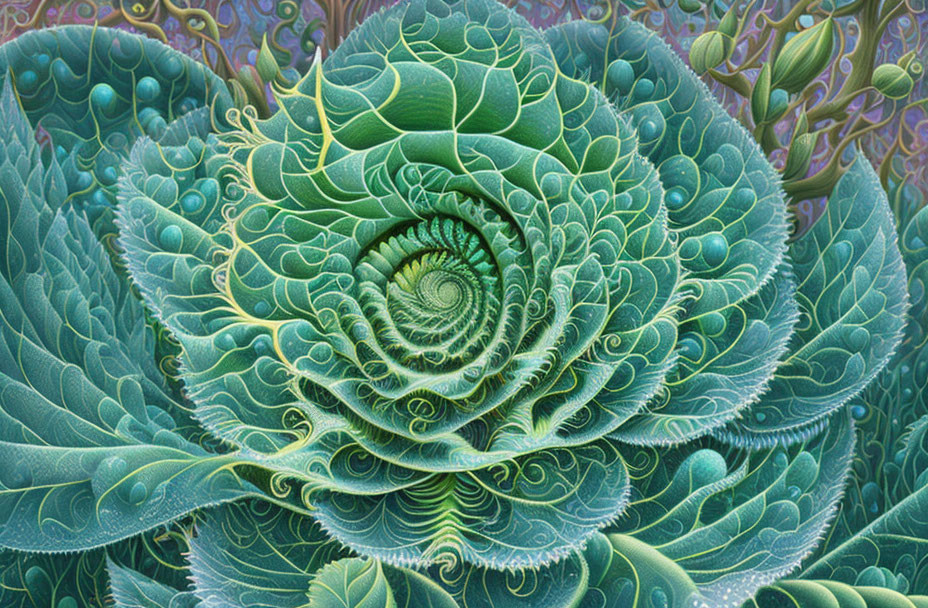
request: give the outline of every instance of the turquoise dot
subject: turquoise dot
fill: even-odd
[[[136,95],[143,101],[151,101],[158,97],[161,93],[161,87],[157,80],[149,76],[145,76],[136,84]]]
[[[670,210],[677,210],[682,208],[687,199],[686,192],[680,187],[672,187],[667,193],[665,199],[667,206]]]
[[[90,96],[91,102],[95,108],[106,113],[110,113],[115,109],[116,101],[116,92],[111,86],[105,83],[101,83],[94,86]]]
[[[855,405],[851,407],[851,413],[854,419],[860,420],[864,418],[867,412],[866,408],[861,405]]]
[[[702,238],[702,250],[703,258],[708,265],[713,268],[718,266],[727,258],[729,245],[727,240],[723,234],[719,233],[711,233]]]
[[[798,24],[803,28],[811,28],[814,24],[814,19],[812,15],[808,14],[802,14],[798,19]]]
[[[234,337],[229,333],[223,333],[217,340],[218,346],[224,350],[230,350],[236,347],[236,343]]]
[[[198,105],[195,99],[190,97],[187,97],[180,102],[177,106],[177,110],[180,115],[186,114],[195,109]]]
[[[660,128],[654,121],[646,120],[641,123],[638,129],[640,134],[644,141],[651,141],[657,138],[660,133]]]
[[[735,190],[732,196],[732,200],[738,209],[745,210],[749,209],[756,201],[756,196],[753,189],[744,187],[745,188],[739,188]]]
[[[152,107],[146,107],[138,112],[138,119],[143,128],[147,128],[148,124],[157,117],[161,116],[160,112],[156,109]]]
[[[76,183],[79,190],[83,190],[89,188],[93,183],[93,177],[90,172],[84,171],[80,171],[78,174]]]
[[[66,81],[71,79],[75,76],[63,59],[58,58],[53,62],[52,71],[56,79],[60,81]]]
[[[778,451],[774,459],[774,464],[778,469],[782,469],[786,468],[789,462],[788,458],[784,452]],[[762,419],[758,420],[762,422]]]
[[[634,82],[635,75],[631,64],[624,60],[619,59],[612,62],[609,66],[607,72],[607,82],[609,86],[617,90],[624,95],[630,91]]]
[[[702,345],[696,338],[684,338],[679,341],[679,351],[680,355],[692,361],[698,361],[702,355],[703,350]]]
[[[38,75],[33,70],[26,70],[20,74],[17,84],[23,89],[30,90],[34,88],[38,82]]]
[[[56,145],[55,150],[56,157],[59,163],[64,162],[68,155],[64,147],[60,145]]]
[[[215,201],[219,195],[219,184],[217,180],[213,178],[207,178],[197,185],[197,188],[208,201]]]
[[[57,608],[78,608],[78,604],[76,600],[71,596],[66,596],[61,598],[57,604]]]
[[[148,490],[144,483],[138,480],[132,487],[129,493],[129,502],[134,505],[138,505],[144,502],[148,496]]]
[[[109,201],[103,189],[96,189],[91,198],[92,202],[96,205],[101,206],[105,206],[109,204]]]
[[[32,566],[26,571],[24,575],[26,586],[31,589],[43,584],[50,583],[47,572],[40,566]]]
[[[269,354],[272,350],[273,343],[271,337],[266,335],[260,335],[254,342],[254,349],[257,355],[264,355]]]
[[[204,203],[204,196],[198,192],[189,192],[182,197],[180,203],[182,210],[186,213],[194,213],[200,209],[201,209]]]
[[[689,458],[690,466],[689,474],[693,484],[700,486],[704,486],[722,479],[727,474],[727,464],[724,458],[717,451],[710,449],[703,449],[696,452]]]
[[[40,68],[47,68],[50,63],[50,55],[43,53],[36,56],[36,62]]]
[[[163,117],[159,116],[153,118],[146,129],[146,134],[150,137],[156,140],[160,139],[163,135],[167,127],[167,123]]]
[[[263,300],[256,302],[254,308],[255,314],[259,316],[264,316],[269,314],[271,310],[269,303]]]
[[[656,587],[651,592],[651,605],[655,608],[667,608],[668,604],[668,598],[666,593],[662,588]]]
[[[787,489],[790,498],[794,500],[799,498],[801,494],[801,490],[798,486],[794,485],[790,485]]]
[[[754,417],[757,422],[764,422],[766,419],[766,414],[763,412],[757,411],[759,412],[755,412]]]
[[[655,87],[654,83],[651,79],[643,78],[638,80],[635,87],[635,96],[641,98],[648,98],[653,94]]]
[[[162,230],[159,237],[162,247],[169,251],[176,252],[180,250],[183,242],[183,234],[180,228],[175,225],[169,225]]]
[[[171,55],[158,64],[159,71],[168,79],[174,79],[179,77],[183,71],[183,65],[178,57]]]
[[[703,316],[700,320],[700,324],[705,334],[709,336],[718,336],[726,327],[726,320],[724,316],[716,311]]]
[[[107,166],[101,171],[99,175],[101,182],[107,185],[111,185],[115,184],[118,178],[118,174],[114,166]]]

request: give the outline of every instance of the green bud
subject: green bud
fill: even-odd
[[[804,177],[811,163],[811,159],[817,140],[817,134],[809,133],[805,133],[793,139],[788,152],[783,174],[784,180],[790,180]]]
[[[702,34],[694,40],[689,52],[690,65],[697,74],[703,74],[709,69],[717,67],[730,57],[735,41],[729,36],[717,31],[710,31]]]
[[[257,57],[256,66],[258,74],[264,82],[271,82],[276,79],[279,73],[279,66],[268,44],[266,33],[263,38],[260,50]]]
[[[908,70],[909,66],[915,58],[915,50],[912,50],[905,54],[897,61],[897,65],[904,69]]]
[[[793,135],[794,138],[807,132],[808,132],[808,118],[805,113],[801,113],[798,118],[796,124],[794,128]]]
[[[887,97],[893,99],[899,99],[908,96],[914,86],[914,82],[911,76],[899,65],[886,63],[879,66],[875,69],[872,75],[871,80],[872,85],[881,93]]]
[[[753,121],[758,125],[765,122],[770,100],[771,84],[771,71],[770,64],[766,63],[762,68],[752,90],[750,102]]]
[[[694,13],[698,11],[702,8],[702,3],[698,0],[678,0],[678,6],[685,12],[690,13]]]
[[[247,64],[240,68],[236,76],[236,80],[241,86],[245,92],[249,103],[256,104],[258,100],[264,97],[264,88],[256,69],[252,66]]]
[[[781,88],[791,93],[800,91],[824,70],[830,62],[834,46],[834,20],[829,17],[818,24],[797,34],[786,43],[774,63],[772,78],[772,86]]]
[[[908,74],[914,79],[917,79],[922,75],[924,68],[923,64],[919,60],[911,61],[907,67]]]
[[[771,92],[770,99],[765,121],[772,122],[780,118],[786,111],[789,105],[789,94],[784,89],[776,88]]]
[[[718,31],[732,38],[732,39],[736,38],[739,22],[735,9],[735,4],[733,3],[731,7],[722,18],[718,27]]]

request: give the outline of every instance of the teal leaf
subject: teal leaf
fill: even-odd
[[[0,604],[6,608],[103,608],[108,591],[104,557],[101,552],[88,552],[77,554],[27,554],[6,550],[0,550]]]
[[[701,600],[711,605],[739,605],[759,588],[793,570],[813,549],[832,518],[844,487],[838,481],[847,475],[853,448],[853,429],[849,415],[843,412],[835,415],[827,431],[802,444],[760,450],[747,454],[741,465],[729,473],[727,463],[739,450],[720,448],[675,448],[660,452],[643,449],[626,455],[626,460],[637,464],[629,473],[637,480],[639,469],[652,471],[634,484],[628,509],[609,531],[619,532],[647,545],[682,568],[698,590]],[[667,463],[681,462],[675,469]]]
[[[309,587],[308,596],[310,608],[395,608],[396,604],[391,588],[384,574],[382,566],[377,560],[355,558],[344,558],[325,565],[313,576]]]
[[[795,299],[795,281],[787,264],[783,264],[776,274],[755,295],[721,310],[680,324],[677,365],[668,377],[665,385],[644,411],[633,418],[613,434],[615,438],[637,444],[662,443],[676,443],[697,438],[734,419],[765,390],[780,357],[784,354],[798,315]]]
[[[928,595],[928,508],[928,484],[924,484],[864,528],[839,544],[832,546],[828,552],[803,568],[802,577],[812,579],[829,579],[847,583],[854,583],[861,572],[869,566],[885,568],[897,575],[903,575],[909,581],[909,592]]]
[[[48,182],[42,161],[7,79],[0,102],[0,146],[4,149],[0,173],[6,181],[0,215],[7,217],[6,247],[21,264],[0,265],[0,486],[0,547],[39,551],[85,550],[119,540],[172,520],[197,507],[245,495],[253,489],[230,470],[237,462],[234,456],[211,455],[178,432],[178,424],[186,424],[186,407],[174,399],[152,358],[154,342],[141,305],[110,265],[110,259],[91,231],[84,213],[67,204],[54,211],[39,194]]]
[[[307,593],[315,572],[331,561],[346,556],[346,552],[330,539],[311,518],[264,501],[254,500],[224,505],[201,512],[196,527],[196,535],[191,538],[188,558],[195,592],[207,608],[225,608],[231,606],[247,606],[255,608],[283,608],[305,606]]]
[[[570,450],[560,449],[539,452],[476,471],[437,475],[410,488],[375,497],[323,491],[311,499],[318,520],[331,536],[366,555],[397,565],[417,566],[460,560],[491,568],[504,566],[535,567],[567,555],[622,512],[627,500],[628,479],[622,459],[614,443],[604,440]]]
[[[623,18],[614,21],[612,28],[590,22],[572,22],[549,29],[545,34],[562,72],[588,82],[603,92],[637,129],[640,149],[658,168],[669,227],[678,243],[677,251],[687,276],[681,288],[686,295],[677,348],[677,365],[647,409],[618,429],[614,437],[637,444],[672,444],[700,437],[735,419],[766,388],[791,333],[795,318],[790,272],[783,260],[787,235],[786,208],[777,175],[749,133],[717,103],[703,84],[666,44],[642,26]]]
[[[875,173],[867,160],[858,155],[829,198],[825,213],[808,231],[791,244],[789,256],[798,281],[797,299],[800,311],[800,319],[789,351],[775,373],[768,390],[724,435],[736,441],[759,440],[768,442],[800,435],[802,430],[815,424],[862,391],[884,367],[900,343],[908,304],[905,269],[898,247],[895,227],[886,196]]]
[[[755,598],[745,604],[745,608],[925,608],[928,604],[928,596],[908,596],[895,590],[872,586],[854,586],[834,581],[824,580],[784,580],[760,590]]]
[[[0,442],[0,458],[4,464],[0,476],[0,546],[29,551],[70,551],[91,549],[125,538],[173,520],[199,507],[247,496],[258,490],[230,470],[241,461],[233,456],[210,455],[188,446],[181,448],[147,444],[132,444],[107,447],[65,447],[18,444]]]
[[[121,172],[120,164],[137,138],[143,135],[159,138],[174,119],[198,108],[210,108],[220,122],[232,102],[224,82],[204,65],[156,40],[119,30],[79,25],[29,31],[2,46],[0,50],[0,73],[4,79],[15,81],[23,108],[30,122],[48,132],[62,170],[61,185],[66,181],[69,200],[78,208],[85,210],[97,236],[113,236],[111,211],[115,201],[115,186]]]
[[[709,90],[657,34],[626,18],[617,18],[610,29],[601,24],[576,20],[547,30],[545,36],[563,73],[587,81],[603,92],[637,129],[640,149],[657,168],[665,191],[664,200],[668,213],[668,224],[678,239],[681,264],[688,273],[694,301],[687,304],[687,314],[691,319],[724,308],[754,294],[773,274],[783,258],[788,231],[785,203],[777,175],[750,134],[715,101]]]
[[[163,584],[133,570],[121,566],[109,559],[107,565],[107,572],[109,576],[111,593],[115,604],[115,608],[195,608],[199,601],[191,592],[178,590]]]
[[[590,580],[588,590],[579,606],[583,608],[643,608],[699,605],[699,591],[687,572],[677,564],[649,545],[632,537],[621,534],[609,534],[608,536],[600,535],[587,547],[585,554],[591,562],[597,563],[599,567]]]
[[[884,370],[851,404],[851,410],[857,419],[858,456],[853,477],[839,517],[821,549],[821,555],[853,535],[924,484],[926,477],[922,474],[928,467],[928,335],[928,300],[926,294],[928,277],[928,210],[921,208],[901,228],[900,248],[908,273],[907,286],[911,304],[908,312],[904,336],[896,354]]]
[[[589,589],[590,570],[583,555],[579,552],[574,552],[555,563],[540,567],[513,571],[492,569],[460,564],[452,567],[434,566],[428,573],[449,593],[458,606],[470,608],[533,608],[537,606],[548,608],[573,608],[580,606]]]
[[[108,556],[130,566],[142,576],[182,587],[186,582],[184,578],[183,560],[177,543],[167,538],[160,531],[147,533],[102,549],[72,553],[25,553],[0,549],[0,606],[12,608],[99,608],[113,605],[108,600],[111,594],[107,564]]]

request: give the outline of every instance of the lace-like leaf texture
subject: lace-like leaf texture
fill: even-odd
[[[53,160],[46,169],[10,87],[32,85],[22,102],[33,121],[59,99],[34,83],[35,65],[49,63],[54,84],[82,58],[104,82],[126,70],[133,87],[127,98],[94,85],[70,111],[143,117],[122,103],[150,95],[151,82],[186,83],[218,112],[226,102],[207,76],[150,56],[143,43],[136,73],[122,56],[138,39],[116,34],[120,51],[100,60],[91,30],[67,30],[5,52],[18,58],[4,92],[2,311],[0,426],[0,546],[29,550],[87,550],[154,527],[201,507],[259,495],[269,500],[215,508],[190,546],[193,592],[207,605],[349,605],[588,606],[738,603],[796,566],[811,551],[833,513],[852,450],[852,425],[842,407],[880,371],[900,341],[906,307],[905,273],[885,195],[871,167],[859,157],[840,181],[821,220],[788,245],[788,216],[776,175],[757,146],[665,44],[636,24],[571,23],[540,33],[510,10],[490,0],[414,0],[377,13],[291,88],[275,90],[281,110],[265,120],[232,109],[224,129],[203,110],[139,138],[115,173],[119,195],[115,222],[122,259],[147,308],[180,344],[185,399],[173,394],[151,361],[152,343],[143,310],[93,235],[93,213]],[[145,595],[181,603],[187,591],[113,566],[112,588],[129,606]],[[213,453],[174,429],[178,420],[195,421],[232,449]],[[84,154],[92,144],[52,133]]]

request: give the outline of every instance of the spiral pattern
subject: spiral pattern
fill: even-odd
[[[806,439],[879,369],[894,340],[847,347],[848,372],[837,378],[812,362],[859,324],[894,322],[899,304],[881,309],[852,284],[863,276],[840,274],[849,291],[840,306],[857,306],[859,317],[820,311],[818,324],[807,324],[799,304],[814,301],[821,284],[801,254],[794,264],[787,257],[787,214],[775,173],[749,135],[721,109],[668,49],[634,24],[568,24],[541,35],[513,12],[490,0],[412,1],[374,15],[292,88],[276,90],[280,110],[268,119],[232,110],[232,131],[179,144],[144,142],[134,148],[119,213],[127,264],[144,297],[183,347],[183,378],[203,425],[275,470],[271,493],[283,501],[297,496],[331,535],[361,554],[395,564],[470,563],[497,569],[544,565],[565,556],[625,511],[631,487],[628,445],[661,446],[684,443],[711,434],[735,445]],[[870,287],[887,294],[899,252],[889,250]],[[843,223],[870,232],[887,228],[876,215]],[[823,233],[797,247],[818,250],[833,238]],[[778,361],[786,356],[785,369],[802,371],[776,376]],[[859,246],[848,259],[870,259]]]

